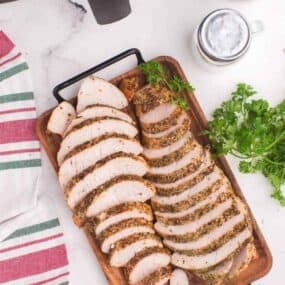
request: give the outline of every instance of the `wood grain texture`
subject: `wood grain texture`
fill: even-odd
[[[253,229],[254,243],[256,247],[258,255],[240,275],[232,280],[229,281],[228,284],[235,285],[245,285],[262,277],[268,273],[272,265],[272,256],[264,238],[249,208],[249,212],[253,223]],[[36,129],[39,138],[56,172],[58,171],[58,167],[56,157],[60,143],[60,137],[49,133],[46,130],[48,120],[53,109],[51,109],[42,114],[37,120]],[[111,285],[127,285],[123,270],[118,269],[110,266],[106,255],[102,253],[96,241],[90,232],[86,229],[84,229],[85,233],[93,251],[97,258],[108,280]],[[192,121],[191,130],[195,135],[198,135],[202,129],[204,129],[207,124],[206,118],[194,94],[184,94],[187,95],[190,108],[189,111]],[[230,181],[237,196],[241,198],[247,206],[247,203],[237,182],[225,158],[222,157],[217,160],[217,164],[221,167]],[[185,81],[187,80],[182,69],[177,61],[173,58],[166,56],[162,56],[155,58],[155,59],[165,66],[171,73],[176,74]],[[144,81],[138,67],[131,70],[111,80],[112,83],[118,86],[122,79],[133,77],[139,77],[140,84],[143,85]],[[205,284],[189,273],[189,278],[191,282],[191,285],[200,285]],[[206,137],[198,136],[197,137],[198,141],[203,145],[206,145],[210,143]],[[129,113],[134,117],[132,105],[130,104]],[[70,102],[75,103],[75,98]]]

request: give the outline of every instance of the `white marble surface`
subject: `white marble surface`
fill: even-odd
[[[237,83],[243,81],[251,84],[259,91],[259,95],[267,99],[273,104],[278,103],[285,96],[285,54],[283,50],[285,46],[285,0],[178,0],[132,1],[132,15],[112,25],[100,26],[95,22],[86,0],[77,0],[86,8],[87,14],[66,0],[21,0],[7,4],[0,4],[0,26],[15,42],[24,53],[31,68],[34,82],[36,99],[39,113],[55,105],[51,90],[57,83],[130,47],[139,47],[146,59],[161,55],[170,55],[178,59],[190,81],[196,88],[196,94],[204,111],[209,119],[212,111],[223,100],[227,98]],[[229,7],[238,9],[250,19],[261,19],[265,26],[265,31],[254,38],[250,51],[240,62],[229,67],[215,68],[202,65],[197,61],[191,49],[191,33],[202,17],[212,10],[220,7]],[[280,285],[284,283],[285,243],[285,208],[281,208],[269,197],[270,187],[266,180],[260,175],[244,175],[238,172],[236,159],[229,157],[229,161],[273,253],[274,264],[270,273],[264,278],[254,283],[260,285]],[[70,284],[91,284],[102,285],[107,283],[82,233],[71,222],[70,213],[67,208],[50,164],[44,155],[43,172],[41,180],[42,191],[46,191],[52,198],[58,210],[65,232],[71,271]],[[106,78],[110,78],[132,66],[135,61],[127,61],[127,63],[100,73]]]

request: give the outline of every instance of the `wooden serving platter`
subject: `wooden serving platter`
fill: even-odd
[[[250,210],[249,210],[253,224],[253,229],[254,243],[256,247],[258,255],[240,275],[234,279],[229,281],[228,284],[235,285],[246,285],[262,277],[268,273],[272,265],[272,256],[264,238]],[[53,109],[50,109],[41,115],[37,120],[36,130],[39,138],[56,172],[57,172],[58,168],[56,157],[57,152],[59,148],[60,139],[58,136],[47,133],[46,129],[48,120]],[[87,238],[108,280],[111,285],[128,285],[122,270],[110,266],[106,255],[102,253],[96,241],[92,235],[87,229],[84,229]],[[194,94],[187,94],[189,105],[189,114],[192,120],[191,131],[196,135],[199,142],[204,146],[210,143],[207,138],[198,135],[205,127],[207,123],[206,118]],[[166,67],[171,73],[177,75],[186,82],[187,80],[181,67],[175,59],[167,56],[161,56],[153,59],[158,61]],[[247,204],[247,203],[237,182],[225,158],[222,157],[217,160],[217,164],[221,167],[231,183],[236,194]],[[112,83],[118,86],[122,79],[133,77],[139,77],[143,87],[144,82],[142,79],[142,75],[138,68],[135,68],[111,80]],[[196,279],[193,275],[189,274],[190,284],[197,285],[205,284],[200,280]],[[75,104],[75,98],[70,101]],[[131,109],[130,113],[134,113]]]

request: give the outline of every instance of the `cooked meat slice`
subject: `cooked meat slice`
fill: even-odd
[[[149,159],[144,155],[148,163],[151,167],[162,167],[173,163],[180,160],[192,150],[196,142],[193,138],[194,137],[190,137],[185,143],[182,147],[175,151],[161,157],[153,159]],[[203,152],[203,160],[204,158],[204,150]]]
[[[135,285],[164,285],[168,284],[168,282],[171,276],[172,270],[170,266],[166,266],[168,267],[162,267],[157,270],[142,280],[138,283]]]
[[[146,136],[149,135],[158,133],[163,132],[171,128],[171,127],[176,125],[182,114],[182,110],[177,106],[167,103],[169,104],[164,104],[157,107],[156,109],[145,114],[142,116],[148,116],[151,120],[156,122],[147,123],[142,121],[143,117],[140,121],[141,128]],[[157,111],[157,116],[156,118],[153,111]]]
[[[154,247],[162,247],[162,243],[158,236],[154,234],[150,233],[137,233],[139,234],[134,234],[116,242],[110,251],[110,263],[112,266],[119,267],[125,266],[130,260],[132,258],[139,252],[147,248]]]
[[[169,253],[165,248],[157,247],[153,247],[151,248],[147,248],[142,251],[138,253],[127,263],[126,267],[126,271],[129,283],[130,284],[135,284],[141,281],[157,270],[168,265],[170,262],[170,257]]]
[[[124,135],[114,134],[107,134],[87,142],[76,147],[66,156],[59,169],[58,175],[60,184],[64,188],[71,178],[79,174],[87,168],[95,164],[99,161],[112,154],[119,152],[123,152],[138,155],[142,152],[142,148],[140,144],[137,140],[130,138]]]
[[[136,108],[136,112],[139,117],[144,113],[146,113],[152,110],[156,107],[164,103],[169,103],[174,95],[174,93],[167,88],[163,86],[159,85],[153,86],[149,84],[137,91],[134,97],[133,102],[134,103]]]
[[[49,119],[47,126],[47,130],[52,133],[61,135],[62,136],[70,124],[73,119],[75,118],[76,114],[74,107],[68,102],[64,101],[64,102],[60,103],[53,111]]]
[[[73,120],[66,130],[65,133],[69,132],[73,127],[79,124],[88,119],[93,119],[99,117],[107,117],[121,119],[121,120],[129,122],[131,124],[135,124],[134,120],[126,113],[114,108],[107,106],[95,105],[91,105],[77,115],[75,119],[73,119]]]
[[[175,269],[172,273],[170,280],[170,285],[189,285],[189,280],[187,274],[184,270],[179,269]]]
[[[231,191],[227,191],[221,192],[221,190],[213,193],[208,196],[208,197],[214,194],[216,194],[217,198],[210,203],[207,203],[206,205],[198,207],[195,204],[192,208],[191,206],[190,209],[194,208],[195,210],[185,215],[177,217],[162,217],[158,215],[156,218],[158,222],[169,225],[179,225],[187,223],[196,219],[207,213],[212,210],[220,204],[233,197],[233,193]],[[197,203],[200,204],[204,201],[208,199],[207,198],[201,202]],[[221,193],[217,195],[217,192]],[[175,212],[179,214],[181,212]]]
[[[223,179],[224,175],[220,169],[216,167],[215,167],[213,171],[202,179],[200,182],[182,192],[178,194],[175,194],[171,196],[163,196],[157,195],[152,198],[152,202],[155,202],[161,204],[174,204],[184,200],[193,195],[209,187],[219,180]]]
[[[199,158],[202,162],[203,154],[203,150],[201,146],[197,142],[193,142],[191,150],[187,153],[181,159],[174,161],[174,162],[164,166],[150,167],[149,173],[155,175],[153,174],[160,175],[170,175],[174,172],[180,170],[180,169],[189,165],[189,162],[191,162]]]
[[[202,180],[204,176],[212,172],[215,166],[213,160],[212,160],[209,152],[205,150],[203,161],[197,170],[193,172],[191,172],[186,176],[174,182],[170,183],[153,183],[156,187],[159,194],[159,195],[166,196],[171,196],[171,195],[180,193]]]
[[[152,197],[155,193],[155,189],[152,184],[138,176],[126,175],[120,175],[122,176],[117,176],[112,179],[101,185],[94,191],[87,195],[79,204],[76,208],[74,212],[74,220],[76,224],[80,226],[84,223],[87,218],[93,217],[97,215],[101,212],[105,211],[115,206],[125,203],[138,201],[144,202]]]
[[[158,221],[162,221],[162,222],[166,219],[169,221],[186,217],[191,215],[197,211],[198,210],[208,205],[212,204],[218,199],[222,196],[228,195],[232,194],[230,190],[228,191],[221,191],[224,189],[220,189],[208,195],[207,195],[205,199],[198,202],[193,206],[188,208],[188,209],[175,212],[174,211],[166,212],[162,212],[156,211],[155,214]]]
[[[190,127],[190,122],[191,124],[190,118],[186,115],[183,114],[183,120],[180,124],[178,121],[176,126],[170,128],[171,132],[168,132],[168,130],[158,134],[162,136],[154,137],[143,135],[142,140],[144,147],[149,148],[163,148],[172,144],[176,142],[182,138],[189,129]],[[154,136],[156,135],[151,135]]]
[[[96,104],[110,106],[115,108],[120,109],[124,108],[128,106],[128,102],[126,98],[122,92],[114,85],[104,80],[91,75],[84,80],[81,85],[77,98],[77,112],[81,112],[83,110],[88,106]]]
[[[102,212],[96,216],[96,222],[95,231],[96,235],[98,235],[104,230],[108,227],[121,221],[126,220],[132,218],[143,218],[149,221],[153,221],[153,216],[151,208],[148,204],[141,202],[127,202],[129,203],[120,204],[108,209],[108,210]]]
[[[243,246],[249,242],[251,238],[251,231],[247,228],[239,233],[233,238],[223,245],[216,250],[207,254],[192,256],[184,255],[186,254],[174,253],[172,256],[172,264],[181,268],[190,270],[203,271],[207,270],[220,263],[226,259],[234,255]]]
[[[130,103],[132,100],[135,95],[135,94],[142,84],[142,79],[136,76],[132,76],[132,77],[123,78],[120,82],[119,86],[120,90],[124,93]]]
[[[148,139],[158,139],[162,137],[164,137],[172,133],[178,129],[182,125],[185,120],[189,119],[187,113],[183,112],[178,118],[176,124],[171,125],[171,126],[163,131],[158,132],[154,133],[150,133],[144,132],[144,129],[142,132],[143,137],[147,140]]]
[[[189,251],[205,247],[211,244],[216,240],[217,240],[222,237],[226,234],[231,231],[234,231],[234,229],[241,226],[245,224],[245,218],[243,213],[239,212],[235,215],[234,215],[220,225],[216,226],[218,227],[213,228],[207,233],[196,238],[190,238],[187,242],[187,240],[183,242],[181,241],[176,241],[173,239],[171,240],[167,238],[163,241],[166,246],[171,249],[177,251]]]
[[[240,252],[239,252],[234,256],[232,266],[231,266],[229,274],[229,278],[233,278],[239,275],[242,271],[246,269],[252,260],[256,258],[257,254],[257,252],[255,246],[253,242],[249,242],[246,246],[242,248]]]
[[[222,285],[224,284],[224,280],[227,276],[233,263],[233,259],[231,258],[229,259],[228,259],[216,266],[212,269],[206,272],[196,272],[196,275],[206,282],[206,284],[211,285]]]
[[[155,210],[159,212],[166,213],[172,212],[174,213],[179,212],[183,212],[190,209],[190,208],[195,206],[199,203],[206,199],[210,194],[216,193],[219,195],[223,193],[230,192],[231,192],[231,190],[229,186],[226,182],[226,180],[220,179],[219,180],[215,182],[209,186],[195,194],[191,195],[191,194],[184,199],[180,201],[175,203],[165,204],[161,204],[157,202],[153,201],[151,202],[152,206]]]
[[[172,153],[177,151],[185,145],[189,140],[193,138],[193,137],[190,131],[187,131],[183,137],[181,139],[174,143],[166,147],[157,149],[150,148],[144,148],[144,156],[150,161],[152,161],[158,159],[163,159],[163,157],[167,156]]]
[[[69,206],[73,209],[84,197],[94,190],[99,186],[113,178],[120,175],[134,175],[143,176],[147,172],[148,168],[147,164],[141,157],[123,153],[115,153],[96,163],[95,165],[88,168],[82,172],[71,179],[65,188],[65,192],[67,197],[67,202]]]
[[[142,218],[138,218],[136,219],[130,219],[122,221],[105,229],[97,238],[101,246],[101,250],[105,253],[109,253],[110,249],[113,247],[116,242],[134,234],[145,233],[150,233],[154,234],[153,223]]]
[[[103,135],[114,133],[121,134],[128,136],[132,138],[136,136],[138,131],[136,127],[128,122],[117,119],[106,117],[99,117],[101,118],[89,119],[74,127],[70,131],[64,138],[62,142],[59,150],[57,156],[58,163],[61,164],[67,154],[71,151],[77,146],[90,141],[99,137]]]
[[[226,210],[230,209],[233,205],[233,201],[231,198],[220,204],[215,208],[199,218],[197,220],[191,221],[187,223],[179,225],[168,225],[158,222],[154,225],[157,232],[161,235],[165,237],[176,235],[183,235],[195,232],[197,230],[216,218],[222,215]]]
[[[177,180],[185,176],[190,172],[196,170],[203,161],[203,148],[198,144],[193,144],[193,149],[190,151],[180,159],[168,165],[160,167],[151,167],[146,177],[151,181],[158,182],[172,182]]]

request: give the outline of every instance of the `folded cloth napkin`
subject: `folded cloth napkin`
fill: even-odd
[[[0,30],[0,195],[0,284],[68,284],[68,260],[61,227],[52,205],[41,189],[37,186],[41,168],[41,156],[39,143],[35,131],[35,121],[36,115],[32,84],[28,66],[22,55],[7,36]]]

